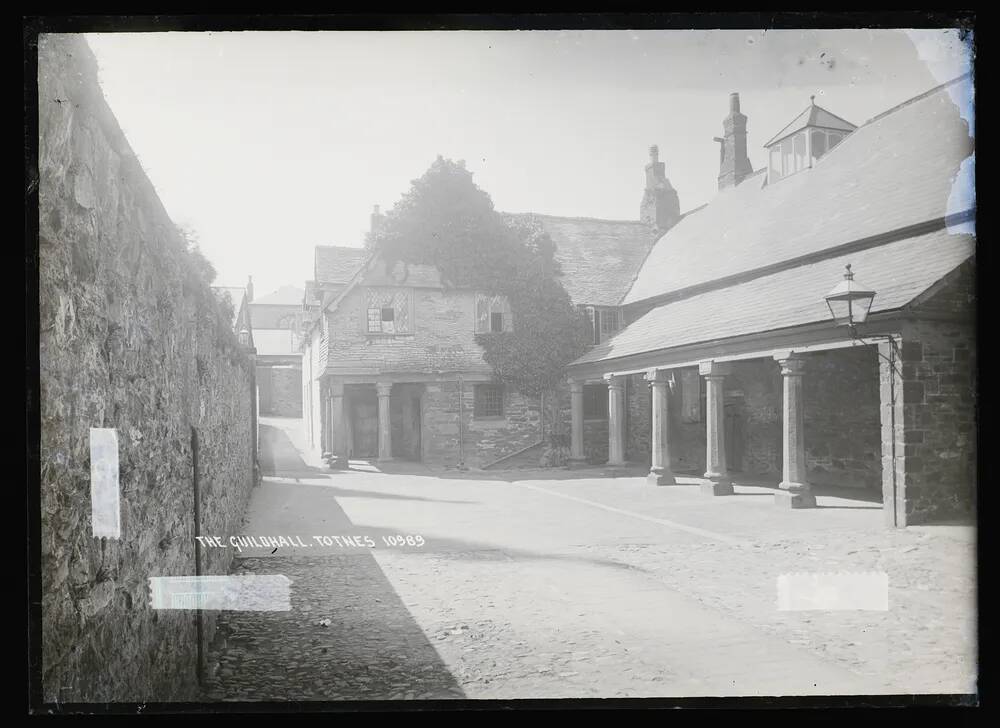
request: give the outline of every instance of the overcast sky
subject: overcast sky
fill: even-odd
[[[764,143],[807,106],[813,93],[817,104],[858,125],[881,112],[969,69],[968,49],[954,31],[847,31],[184,32],[89,35],[107,100],[174,221],[194,230],[219,273],[217,285],[243,285],[252,274],[258,297],[286,284],[300,286],[313,276],[313,246],[321,244],[360,246],[374,204],[389,209],[438,155],[463,160],[499,210],[637,220],[650,144],[657,144],[684,211],[709,201],[717,190],[718,144],[730,92],[739,92],[748,123],[751,162],[756,170],[765,165]]]

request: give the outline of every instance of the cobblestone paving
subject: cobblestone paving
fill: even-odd
[[[217,641],[207,660],[212,674],[208,680],[204,700],[276,701],[295,700],[336,700],[455,699],[465,695],[368,553],[343,556],[238,559],[233,573],[280,573],[291,579],[291,612],[225,612],[220,614]],[[319,623],[329,619],[328,627]]]
[[[878,505],[821,496],[819,509],[791,512],[776,508],[768,490],[739,486],[738,495],[711,499],[692,487],[655,488],[626,473],[522,474],[506,477],[411,470],[397,464],[389,474],[367,465],[333,475],[301,460],[256,491],[244,533],[298,535],[307,543],[316,534],[367,535],[377,547],[285,549],[235,561],[237,571],[283,574],[292,580],[292,612],[228,612],[220,614],[222,640],[209,655],[220,666],[210,681],[207,700],[282,700],[703,696],[974,692],[976,671],[974,529],[966,527],[884,529]],[[778,611],[776,582],[780,573],[885,571],[889,578],[889,611]],[[382,547],[391,534],[422,534],[422,547]]]

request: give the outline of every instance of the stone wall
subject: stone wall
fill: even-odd
[[[423,459],[427,464],[450,467],[457,465],[461,455],[466,466],[472,468],[484,467],[499,459],[513,454],[541,440],[541,415],[538,401],[515,392],[504,391],[504,416],[495,418],[478,418],[474,416],[474,382],[443,381],[426,384],[421,404],[423,412],[422,425]]]
[[[890,371],[888,363],[881,362],[881,380],[884,417],[882,430],[884,471],[883,488],[885,502],[891,503],[895,492],[897,526],[968,517],[974,513],[976,486],[977,397],[975,332],[970,324],[928,320],[908,322],[903,331],[895,381],[895,433],[890,424]],[[895,434],[896,478],[894,485],[891,472],[893,436]],[[891,507],[886,515],[892,519]]]
[[[264,416],[293,417],[302,417],[302,371],[300,367],[292,365],[281,365],[279,366],[257,366],[257,383],[260,393],[260,414]]]
[[[881,483],[881,452],[878,355],[874,346],[859,346],[851,348],[812,353],[807,356],[803,385],[805,424],[804,434],[809,482],[816,485],[834,485],[878,489]]]
[[[238,345],[229,321],[162,205],[105,102],[97,82],[96,61],[81,35],[39,37],[39,170],[41,551],[43,692],[45,701],[156,701],[192,699],[197,686],[197,617],[194,612],[151,610],[148,577],[195,574],[195,510],[192,433],[197,432],[202,533],[235,533],[253,484],[252,363]],[[119,439],[121,539],[93,539],[91,528],[89,429],[114,427]],[[202,573],[226,573],[228,549],[204,553]],[[204,641],[211,639],[212,619],[204,619]]]

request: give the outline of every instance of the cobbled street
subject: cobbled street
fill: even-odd
[[[291,612],[220,612],[217,642],[210,652],[206,700],[368,700],[870,694],[975,692],[975,529],[963,525],[884,529],[879,503],[820,494],[817,509],[794,511],[774,508],[770,488],[738,484],[734,497],[702,496],[696,485],[650,487],[638,471],[610,477],[599,469],[481,473],[435,472],[416,464],[391,463],[384,468],[357,461],[350,471],[330,472],[300,448],[300,420],[264,418],[260,430],[264,484],[255,491],[242,535],[298,537],[304,546],[244,550],[234,562],[232,573],[283,574],[291,580]],[[777,606],[777,576],[797,573],[887,572],[890,604],[888,611],[780,611]],[[338,537],[331,547],[313,536]]]

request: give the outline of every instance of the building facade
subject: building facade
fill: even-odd
[[[603,434],[588,429],[587,416],[602,392],[606,395],[608,463],[646,460],[653,484],[669,485],[681,474],[696,475],[709,495],[732,495],[734,478],[779,485],[776,503],[795,508],[815,506],[815,488],[826,485],[864,487],[882,500],[887,525],[900,526],[968,514],[974,507],[976,444],[974,189],[968,160],[974,151],[968,125],[953,99],[970,80],[962,78],[895,107],[858,127],[813,104],[767,144],[769,168],[755,172],[744,158],[746,120],[734,95],[724,126],[718,194],[708,205],[683,217],[659,239],[621,303],[625,328],[571,364],[573,457],[582,460]],[[866,319],[849,328],[834,320],[824,297],[846,273],[875,294]]]
[[[264,416],[302,417],[302,356],[301,343],[303,320],[303,304],[305,293],[302,289],[286,285],[275,292],[249,302],[252,336],[257,355],[256,364],[256,378],[259,395],[260,414]]]
[[[407,458],[445,466],[491,467],[527,453],[536,457],[549,432],[569,431],[573,461],[619,465],[645,463],[652,483],[668,486],[684,475],[700,478],[706,495],[731,495],[734,480],[777,485],[776,502],[787,508],[811,507],[819,487],[853,487],[882,502],[887,524],[901,526],[968,513],[974,503],[976,426],[974,189],[969,170],[973,139],[953,97],[970,83],[965,76],[856,125],[811,102],[806,109],[767,142],[767,168],[754,171],[747,155],[747,119],[733,93],[719,142],[719,192],[708,204],[681,214],[678,197],[653,146],[637,221],[618,221],[529,214],[555,241],[565,289],[592,322],[593,348],[569,366],[567,386],[549,404],[498,388],[475,340],[476,332],[516,325],[507,303],[469,291],[445,290],[431,267],[397,265],[393,268],[355,248],[318,247],[314,280],[306,283],[303,406],[312,447],[337,457]],[[825,297],[847,270],[875,294],[867,319],[848,327],[833,319]]]

